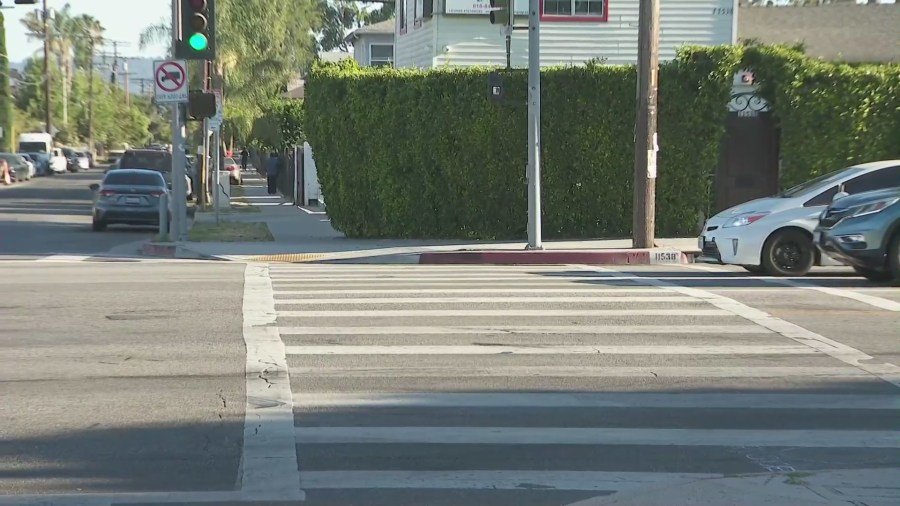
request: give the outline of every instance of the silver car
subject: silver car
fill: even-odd
[[[96,193],[92,212],[93,218],[92,227],[94,231],[104,231],[108,225],[117,224],[159,226],[159,218],[161,197],[168,193],[167,183],[159,171],[140,169],[119,169],[107,173],[100,185],[94,183],[89,187]]]

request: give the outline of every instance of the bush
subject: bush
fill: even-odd
[[[792,186],[823,173],[857,163],[887,159],[900,158],[900,66],[895,64],[851,66],[809,58],[795,48],[783,46],[755,46],[745,49],[744,65],[752,69],[762,82],[761,94],[774,105],[774,113],[781,130],[781,186]]]
[[[429,237],[484,239],[508,239],[524,237],[526,218],[526,72],[519,70],[503,73],[507,97],[506,104],[494,104],[487,97],[487,68],[424,70],[360,68],[352,62],[316,66],[307,82],[307,134],[315,152],[320,181],[328,200],[331,223],[351,237]],[[548,69],[542,75],[542,184],[544,232],[548,237],[621,237],[630,234],[633,167],[633,126],[636,82],[634,66],[591,65]],[[658,230],[665,235],[693,234],[710,201],[709,180],[716,166],[731,76],[739,58],[734,48],[694,48],[683,51],[678,60],[661,67],[658,208]]]
[[[351,237],[518,239],[526,235],[526,72],[519,70],[503,73],[507,97],[505,104],[492,103],[487,97],[488,68],[426,70],[360,68],[352,61],[316,65],[307,81],[305,131],[314,149],[318,171],[333,225]],[[693,235],[713,200],[712,189],[724,131],[724,121],[735,69],[750,67],[763,82],[761,93],[773,103],[781,131],[782,183],[785,187],[851,163],[898,157],[900,134],[900,66],[851,66],[810,59],[791,47],[722,47],[685,47],[675,60],[660,66],[657,204],[657,233],[662,236]],[[604,66],[592,62],[582,66],[542,70],[542,161],[543,233],[550,238],[620,237],[631,235],[636,74],[634,66]]]

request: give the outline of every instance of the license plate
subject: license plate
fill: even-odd
[[[705,245],[705,240],[703,236],[700,236],[698,239],[698,246],[700,250],[704,250],[703,249]]]
[[[140,197],[136,197],[128,196],[126,199],[125,203],[128,205],[140,205],[141,203],[141,199]]]

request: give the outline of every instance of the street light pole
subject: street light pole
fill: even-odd
[[[527,249],[534,250],[542,249],[541,226],[540,164],[541,131],[540,126],[540,30],[540,0],[529,0],[528,76],[528,168],[527,172],[528,188],[528,242]]]

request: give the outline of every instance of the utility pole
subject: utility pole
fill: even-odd
[[[49,11],[47,5],[47,0],[43,0],[42,6],[43,28],[43,42],[44,64],[45,125],[46,133],[51,133],[52,125],[52,115],[50,101],[51,85],[50,78],[49,55],[49,38],[50,34],[49,25]]]
[[[124,72],[124,82],[126,102],[126,107],[131,107],[130,86],[129,79],[130,75],[127,60],[123,62]]]
[[[529,0],[528,79],[528,166],[527,174],[528,184],[528,242],[527,249],[534,250],[542,249],[541,226],[540,164],[541,135],[540,122],[540,93],[540,0]]]
[[[90,32],[90,49],[89,72],[89,92],[88,115],[88,147],[90,153],[94,153],[94,126],[93,122],[94,102],[94,67],[95,41],[94,34]]]
[[[655,189],[657,166],[657,105],[659,30],[659,0],[640,0],[639,21],[637,77],[637,109],[635,131],[635,157],[633,207],[633,248],[654,248],[655,230]]]

